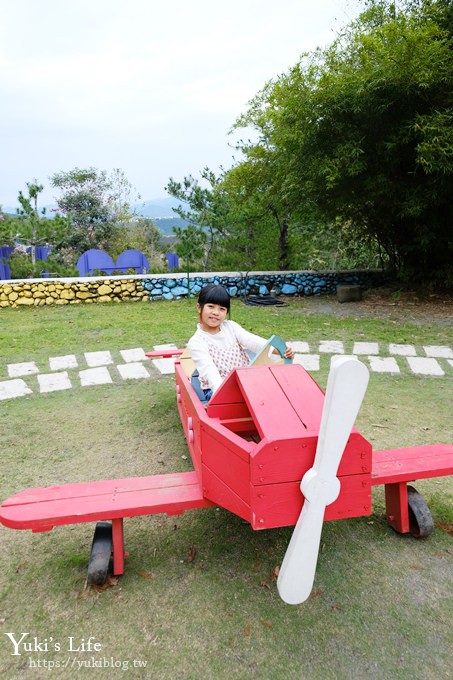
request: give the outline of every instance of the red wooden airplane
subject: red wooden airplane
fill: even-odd
[[[88,583],[102,583],[107,576],[111,555],[114,575],[124,573],[123,519],[127,517],[156,513],[179,514],[189,509],[215,505],[224,507],[247,521],[257,530],[296,525],[279,573],[277,586],[283,601],[293,604],[303,602],[310,594],[314,578],[323,521],[368,515],[372,512],[371,487],[385,483],[387,517],[396,531],[421,537],[429,534],[434,526],[425,500],[406,482],[453,473],[453,445],[434,445],[372,452],[372,446],[353,426],[368,383],[368,370],[359,360],[340,357],[333,361],[325,394],[301,365],[267,364],[269,344],[282,351],[284,343],[273,335],[251,367],[234,370],[224,381],[206,406],[201,402],[190,380],[193,367],[190,357],[181,350],[147,353],[150,357],[175,356],[177,406],[194,467],[190,472],[74,484],[33,489],[19,493],[4,501],[0,508],[0,522],[9,528],[48,531],[55,526],[83,522],[97,521],[88,570]]]

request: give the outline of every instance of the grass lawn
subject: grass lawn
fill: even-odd
[[[157,680],[233,679],[358,680],[426,680],[452,677],[453,489],[451,477],[416,482],[430,507],[437,527],[431,537],[421,541],[395,534],[385,521],[383,488],[374,488],[372,516],[324,524],[313,596],[296,608],[283,604],[277,593],[274,574],[291,536],[291,527],[256,533],[239,518],[219,508],[196,510],[177,517],[153,516],[125,520],[126,571],[116,584],[102,590],[85,588],[86,567],[94,525],[84,524],[57,528],[43,535],[0,528],[0,677],[10,680],[34,678],[124,677]],[[27,396],[0,402],[1,453],[0,500],[26,487],[189,470],[191,465],[176,409],[173,378],[154,373],[151,380],[123,381],[112,371],[114,385],[80,388],[74,379],[72,390]],[[1,310],[0,380],[7,380],[6,363],[36,361],[44,372],[49,357],[103,350],[113,351],[170,342],[185,344],[196,324],[194,301]],[[356,425],[375,449],[452,441],[453,371],[441,377],[414,376],[407,371],[399,375],[371,374],[370,385]],[[421,356],[423,345],[451,345],[451,325],[437,318],[414,324],[405,310],[387,320],[359,314],[353,305],[350,313],[318,313],[308,300],[295,300],[283,308],[249,308],[234,300],[232,318],[265,337],[274,331],[286,339],[304,340],[313,345],[323,339],[342,340],[348,353],[356,340],[414,344]],[[14,646],[7,632],[31,646],[13,656]],[[324,388],[327,376],[326,363],[313,375]],[[86,650],[91,636],[100,647]]]

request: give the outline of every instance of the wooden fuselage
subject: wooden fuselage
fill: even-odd
[[[178,409],[196,473],[205,498],[247,520],[255,530],[295,525],[304,500],[299,487],[304,473],[313,465],[316,449],[324,399],[324,393],[301,365],[254,366],[234,370],[217,391],[206,408],[201,404],[181,364],[177,362],[175,368]],[[338,473],[341,489],[338,499],[326,508],[325,519],[329,520],[370,515],[372,507],[371,498],[372,445],[354,428],[347,443]]]

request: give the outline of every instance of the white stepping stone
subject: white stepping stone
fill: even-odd
[[[145,367],[141,363],[137,362],[133,362],[125,364],[116,366],[120,374],[123,379],[134,379],[149,378],[149,373]]]
[[[167,344],[155,345],[154,348],[154,350],[159,351],[165,350],[178,349],[178,347],[173,343],[169,343]]]
[[[406,344],[399,344],[389,343],[389,353],[391,354],[403,356],[416,356],[416,350],[414,346]]]
[[[174,373],[175,367],[174,369],[175,359],[171,358],[161,358],[157,359],[153,359],[152,362],[155,367],[159,370],[161,374],[170,374]],[[168,349],[170,348],[165,348]]]
[[[370,363],[370,367],[373,372],[392,373],[400,373],[400,369],[394,357],[387,357],[367,356]]]
[[[309,354],[302,354],[296,353],[293,360],[293,363],[302,365],[307,371],[318,371],[320,367],[320,359],[319,355]]]
[[[103,384],[112,383],[112,379],[108,370],[106,367],[100,367],[98,368],[87,369],[79,372],[79,376],[81,381],[81,386],[86,386],[99,385]]]
[[[295,341],[293,342],[288,342],[289,346],[292,348],[295,353],[309,353],[310,351],[309,345],[307,342]]]
[[[99,351],[97,352],[88,352],[84,354],[88,366],[92,367],[105,366],[113,363],[113,360],[110,351]]]
[[[443,370],[435,358],[413,357],[407,357],[407,360],[411,369],[413,373],[424,375],[440,376],[445,374]]]
[[[41,393],[57,391],[69,389],[73,387],[66,371],[61,373],[43,374],[38,375],[38,381],[40,388]]]
[[[75,355],[67,355],[63,356],[53,357],[49,358],[49,365],[51,370],[60,370],[72,368],[76,368],[78,365],[77,359],[76,359]]]
[[[453,357],[453,351],[450,347],[446,346],[424,346],[425,353],[429,357],[443,358],[452,359]]]
[[[144,352],[143,348],[133,348],[135,349],[121,350],[120,349],[120,353],[126,363],[140,362],[145,360],[149,362],[149,358],[145,356],[145,352]]]
[[[0,382],[0,400],[3,400],[27,395],[32,393],[32,391],[26,384],[22,379],[17,379],[13,380],[5,381]]]
[[[26,375],[30,375],[35,374],[40,372],[35,362],[26,362],[22,363],[8,364],[8,375],[13,378],[14,378]]]
[[[326,353],[344,354],[344,349],[343,342],[339,341],[320,341],[319,348],[319,352]]]
[[[449,364],[453,367],[453,360],[449,360],[451,359],[447,360]]]
[[[379,354],[379,344],[372,342],[355,342],[353,348],[353,354],[364,355],[375,355]]]

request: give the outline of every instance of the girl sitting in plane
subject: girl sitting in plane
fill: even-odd
[[[264,338],[247,331],[237,323],[226,318],[230,310],[230,297],[227,291],[222,285],[209,284],[201,290],[198,299],[197,308],[199,316],[198,329],[187,344],[196,368],[191,380],[202,401],[208,401],[227,375],[234,369],[249,365],[252,355],[258,353],[266,342]],[[283,357],[292,359],[294,355],[293,350],[287,346]],[[278,354],[277,349],[273,352]]]

